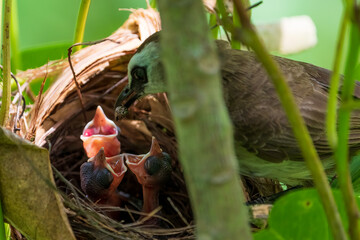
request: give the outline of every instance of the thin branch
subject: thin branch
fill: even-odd
[[[266,50],[250,21],[250,20],[246,13],[246,10],[240,0],[234,0],[234,4],[239,14],[239,15],[243,29],[241,29],[240,39],[253,49],[267,71],[274,84],[280,100],[286,113],[293,130],[306,163],[313,177],[313,179],[323,205],[333,236],[335,240],[343,240],[347,239],[345,231],[341,221],[339,213],[326,176],[323,169],[322,164],[316,151],[311,138],[292,94],[291,90],[279,68]]]

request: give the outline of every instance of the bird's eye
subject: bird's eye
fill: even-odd
[[[147,82],[147,78],[145,69],[141,67],[136,67],[131,71],[131,75],[134,80],[139,82],[139,81],[143,83],[146,83]]]

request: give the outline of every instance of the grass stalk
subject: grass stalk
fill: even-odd
[[[313,179],[323,205],[333,236],[335,240],[343,239],[343,240],[347,239],[345,231],[341,221],[339,213],[326,176],[323,169],[322,164],[317,153],[303,119],[297,106],[292,92],[279,68],[266,50],[264,46],[251,23],[249,18],[246,13],[246,9],[240,0],[234,0],[234,5],[238,12],[243,28],[240,35],[245,44],[251,47],[259,59],[263,64],[273,82],[279,97],[293,130],[306,163],[313,177]]]
[[[335,57],[333,67],[333,71],[330,80],[330,86],[328,103],[327,107],[326,124],[326,132],[328,141],[330,146],[334,149],[337,147],[337,143],[338,139],[337,134],[337,106],[338,102],[337,102],[339,86],[340,82],[340,64],[342,61],[346,31],[349,20],[348,21],[349,16],[348,11],[344,10],[342,21],[340,27],[340,31],[336,49]]]
[[[82,0],[81,3],[78,16],[76,28],[75,33],[74,43],[79,43],[83,42],[84,35],[86,23],[87,18],[91,0]],[[82,47],[82,45],[77,45],[79,46],[74,47],[74,51],[77,51],[81,49]]]
[[[349,153],[348,142],[350,129],[351,109],[343,108],[339,108],[339,126],[338,139],[339,137],[338,145],[335,152],[335,156],[337,169],[337,173],[340,189],[344,198],[345,204],[349,225],[350,239],[360,239],[360,224],[359,217],[360,215],[355,196],[350,175],[349,164]],[[360,33],[355,24],[351,22],[349,45],[345,68],[345,79],[342,88],[341,97],[345,105],[348,101],[352,101],[355,84],[355,77],[354,77],[356,65],[358,61],[359,55]]]
[[[10,28],[11,12],[12,0],[5,0],[4,10],[4,14],[3,37],[2,51],[3,74],[3,89],[2,102],[0,112],[0,126],[5,126],[8,118],[9,113],[9,109],[11,101],[11,77],[10,73],[11,69],[10,54]]]

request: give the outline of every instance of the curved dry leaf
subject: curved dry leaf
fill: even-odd
[[[48,151],[20,138],[4,128],[0,128],[0,186],[1,198],[5,219],[20,231],[26,238],[39,240],[44,239],[60,239],[65,240],[75,239],[64,210],[60,197],[51,186],[55,186],[50,164]]]

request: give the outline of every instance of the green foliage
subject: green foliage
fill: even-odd
[[[263,230],[255,234],[254,233],[253,239],[256,240],[285,240],[284,238],[275,231],[271,229],[265,229],[267,230]]]
[[[37,55],[35,60],[36,64],[32,62],[31,58],[22,59],[22,66],[21,70],[27,70],[29,65],[31,68],[38,67],[46,63],[48,59],[53,60],[63,57],[68,48],[73,42],[77,16],[81,1],[68,0],[58,1],[36,0],[34,1],[18,1],[19,33],[18,32],[19,51],[22,57],[30,52],[35,53],[38,49],[44,60],[38,62]],[[120,27],[124,21],[128,18],[130,11],[119,10],[119,8],[145,8],[146,4],[145,0],[134,0],[130,1],[122,0],[106,0],[108,1],[93,0],[89,10],[84,37],[84,41],[92,41],[104,38],[108,36]],[[60,51],[55,47],[55,53],[51,47],[52,46],[60,46],[65,43],[69,43]],[[46,47],[48,51],[45,51]]]
[[[302,189],[291,192],[276,201],[270,214],[268,222],[270,224],[268,228],[254,234],[254,239],[257,240],[281,239],[292,240],[317,239],[325,240],[329,239],[333,239],[330,231],[326,216],[319,198],[318,194],[315,189]],[[348,225],[346,216],[344,203],[340,191],[334,190],[333,192],[337,206],[338,206],[341,218],[346,229]]]

